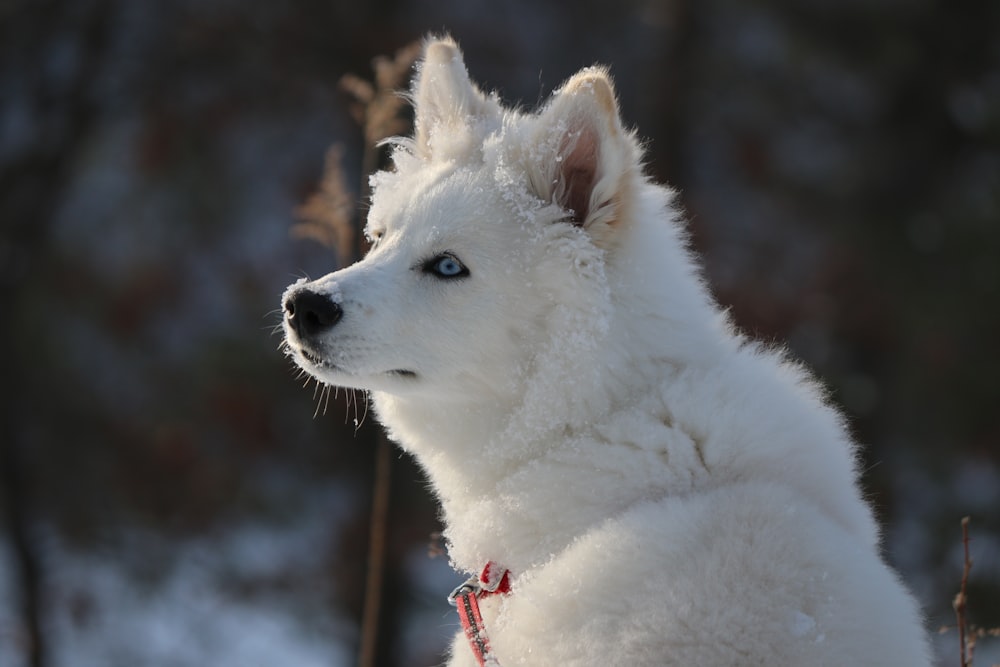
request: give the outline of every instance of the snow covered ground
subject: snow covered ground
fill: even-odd
[[[357,632],[354,622],[337,614],[325,558],[339,522],[347,515],[344,494],[333,491],[319,495],[295,521],[272,525],[246,519],[214,534],[179,542],[136,530],[121,536],[114,548],[88,552],[74,549],[51,534],[39,540],[44,560],[44,603],[46,642],[51,664],[63,667],[275,667],[327,667],[353,664]],[[432,560],[421,550],[406,561],[414,585],[407,595],[413,599],[399,651],[405,655],[437,656],[457,626],[443,597],[458,580],[443,558]],[[16,604],[15,570],[8,541],[0,541],[0,666],[26,666],[23,634]]]

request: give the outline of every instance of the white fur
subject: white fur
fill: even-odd
[[[931,663],[916,604],[880,557],[876,524],[857,487],[855,448],[840,417],[802,367],[737,335],[701,281],[668,190],[646,180],[636,139],[622,128],[610,80],[600,68],[577,73],[537,115],[506,109],[471,84],[456,44],[445,39],[430,42],[414,85],[416,137],[396,142],[394,171],[376,174],[367,231],[378,244],[355,266],[289,288],[286,300],[305,289],[329,296],[343,308],[342,320],[322,335],[304,341],[286,321],[287,347],[300,366],[326,383],[371,390],[379,418],[394,439],[423,466],[442,505],[450,556],[456,570],[475,574],[490,560],[511,569],[513,594],[482,600],[487,630],[501,665],[855,665],[920,667]],[[428,259],[449,251],[470,270],[466,278],[442,279],[424,270]],[[473,665],[472,654],[460,633],[449,664]]]

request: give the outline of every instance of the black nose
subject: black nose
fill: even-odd
[[[306,290],[301,290],[290,295],[284,303],[285,319],[297,334],[301,337],[310,337],[321,333],[332,327],[341,319],[343,312],[340,306],[325,295]]]

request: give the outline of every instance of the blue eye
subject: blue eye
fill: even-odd
[[[452,278],[463,277],[469,275],[468,269],[456,258],[448,254],[443,254],[429,261],[425,267],[426,271],[433,273],[439,277],[444,278]]]

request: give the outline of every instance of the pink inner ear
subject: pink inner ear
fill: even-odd
[[[595,130],[585,124],[578,132],[568,134],[564,142],[564,155],[559,167],[560,180],[562,185],[560,203],[563,207],[571,210],[573,214],[571,220],[574,224],[582,226],[589,214],[591,195],[597,178],[598,140]]]

